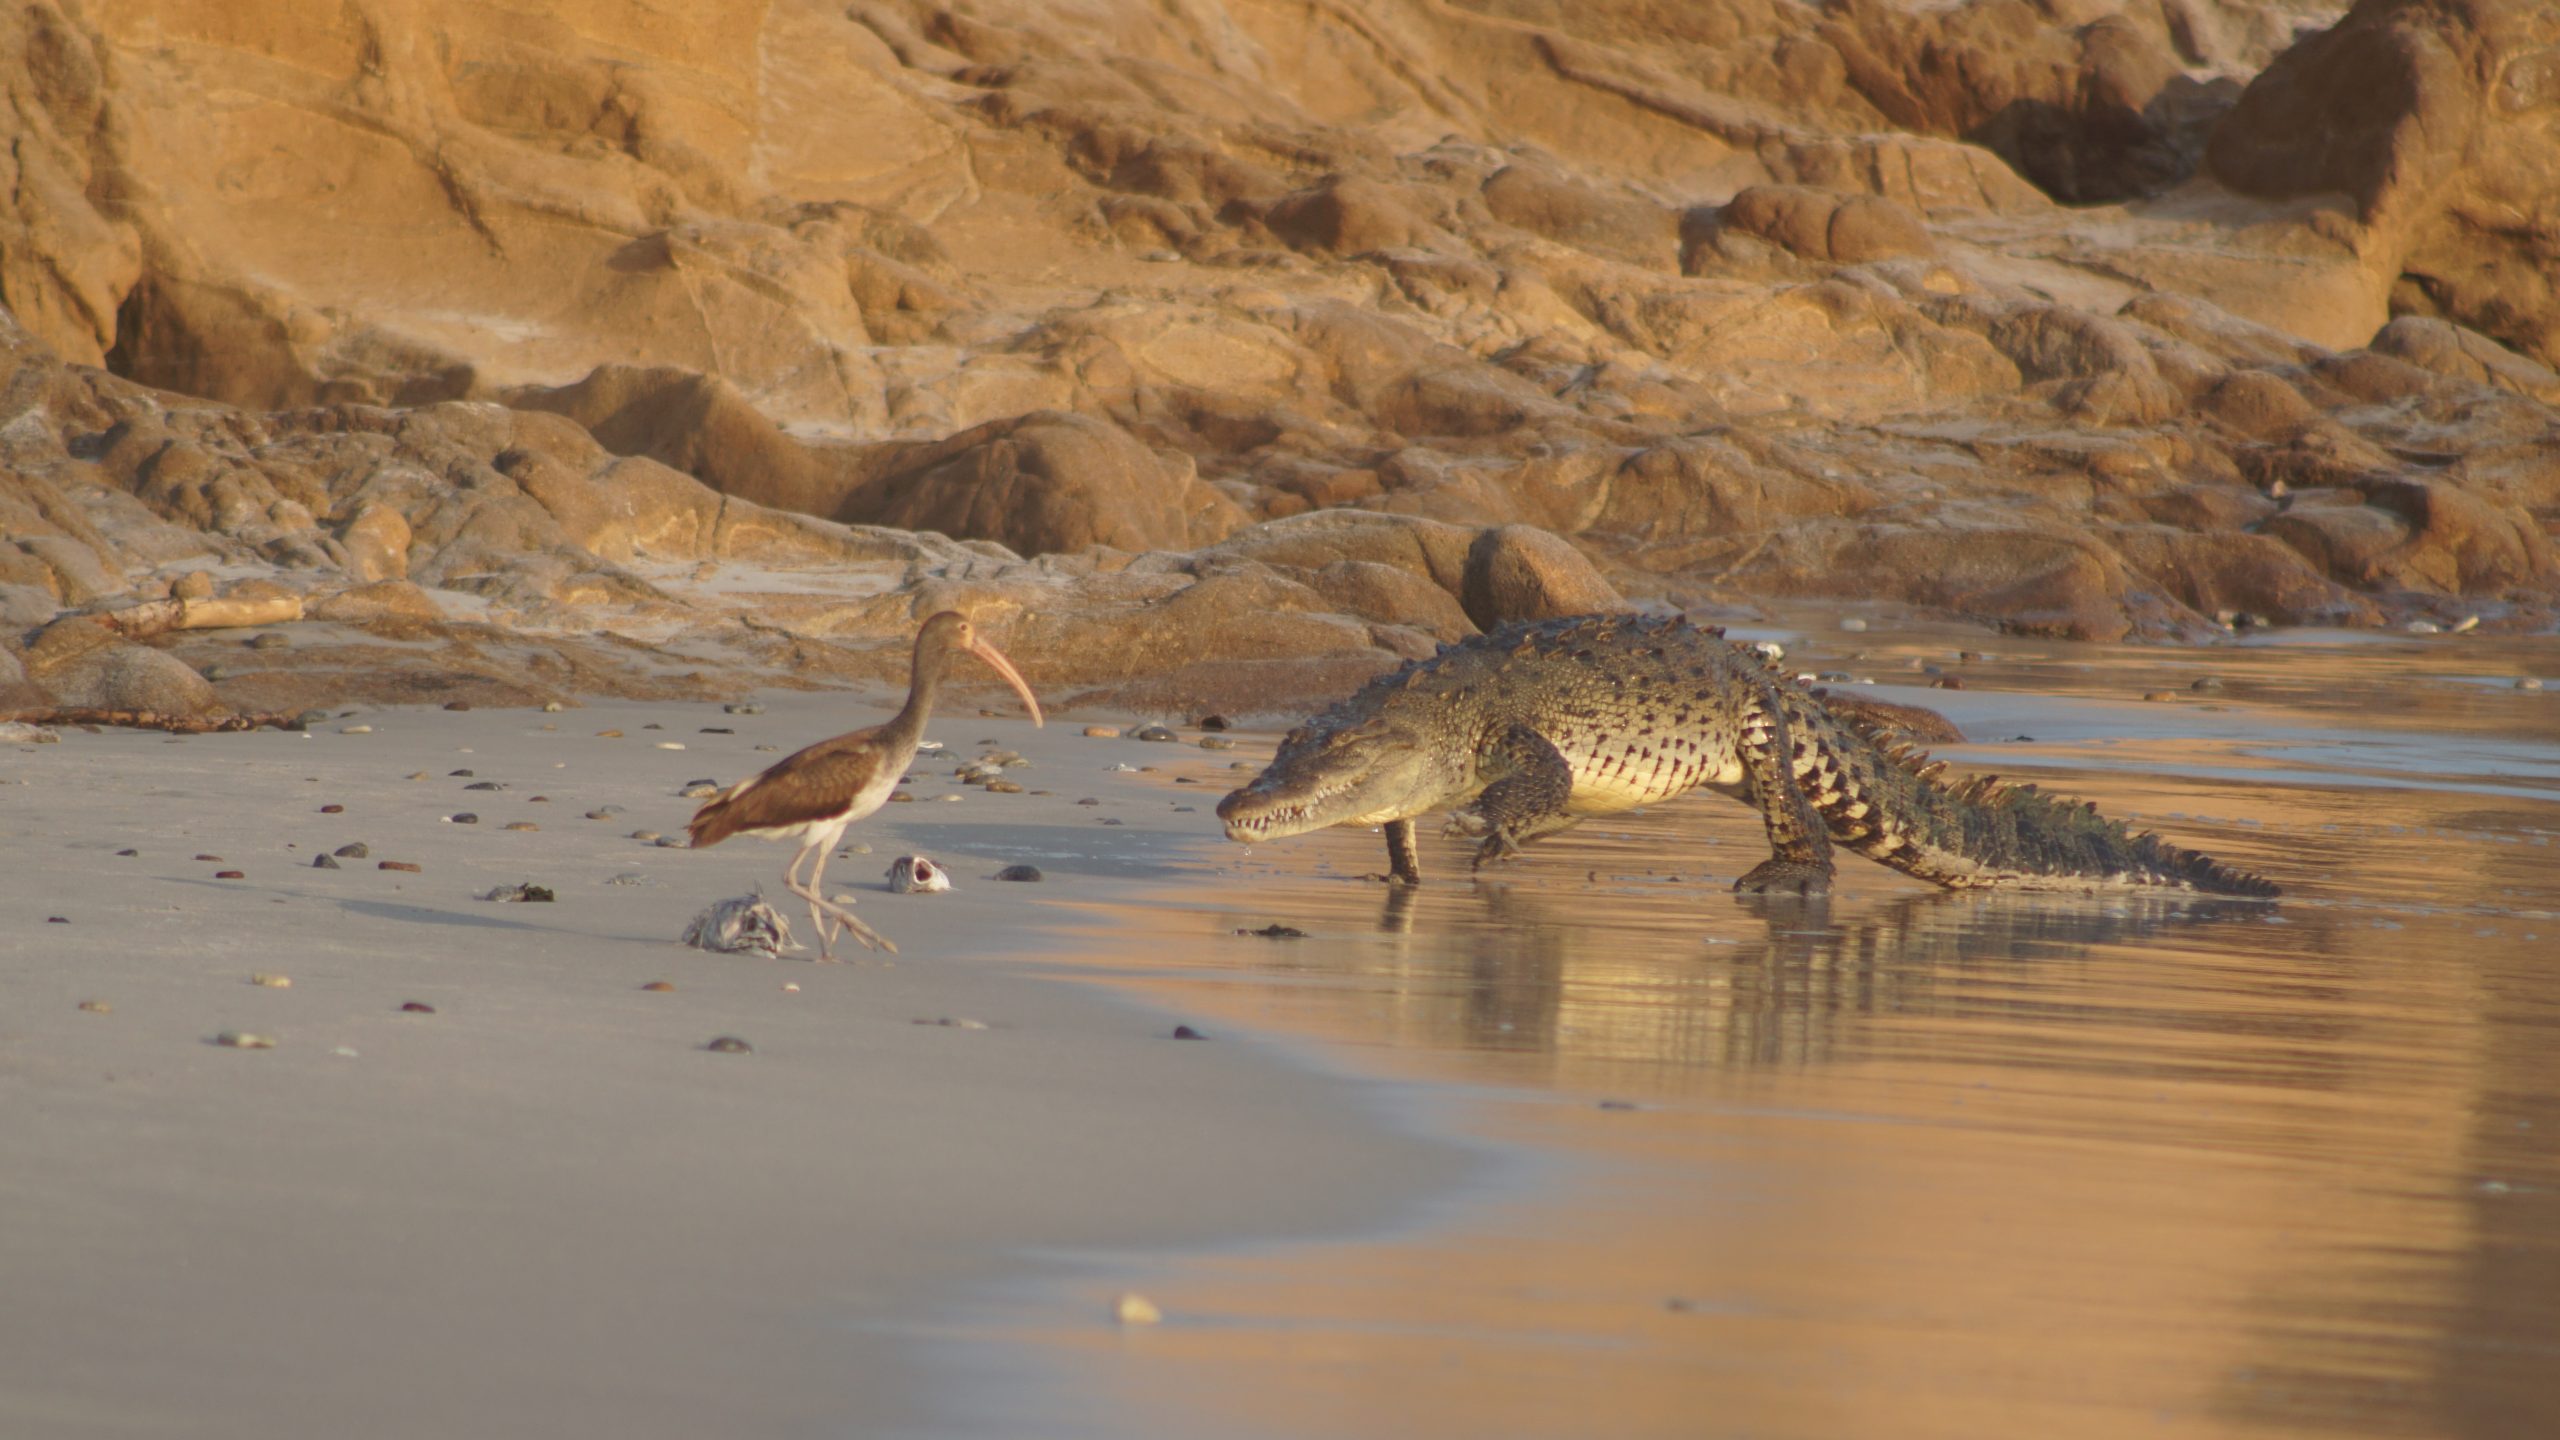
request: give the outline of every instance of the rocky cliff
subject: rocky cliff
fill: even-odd
[[[2560,13],[2535,0],[1967,0],[1456,0],[662,5],[582,0],[524,9],[433,0],[31,0],[0,17],[8,204],[0,210],[0,701],[262,709],[324,700],[729,685],[749,676],[886,674],[923,609],[967,605],[1042,683],[1168,706],[1270,694],[1275,676],[1350,675],[1500,618],[1648,599],[1721,607],[1816,598],[1944,611],[2045,634],[2191,638],[2241,623],[2551,622],[2560,500],[2560,293]],[[293,624],[250,652],[241,626]]]

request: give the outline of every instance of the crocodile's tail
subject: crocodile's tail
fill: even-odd
[[[2094,804],[2043,794],[2033,784],[2006,785],[1996,776],[1943,779],[1947,766],[1909,743],[1821,709],[1818,694],[1808,693],[1807,714],[1787,717],[1815,763],[1799,780],[1838,844],[1905,873],[1943,886],[2066,889],[2118,886],[2162,887],[2229,896],[2274,897],[2281,892],[2271,881],[2099,815]]]

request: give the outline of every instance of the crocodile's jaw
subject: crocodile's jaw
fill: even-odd
[[[1398,728],[1368,725],[1338,732],[1293,731],[1262,775],[1223,799],[1217,809],[1229,840],[1248,842],[1277,839],[1342,824],[1373,825],[1429,812],[1443,804],[1463,783],[1448,772],[1448,759],[1419,736]]]

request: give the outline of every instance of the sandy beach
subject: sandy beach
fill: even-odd
[[[1216,842],[1174,772],[1217,783],[1229,758],[1193,746],[1104,739],[947,705],[907,803],[855,828],[829,878],[901,951],[833,965],[702,952],[673,942],[701,906],[776,883],[789,848],[738,841],[697,853],[631,836],[682,830],[688,781],[738,778],[805,740],[878,718],[877,707],[840,696],[766,696],[761,715],[702,705],[600,704],[570,711],[387,709],[336,717],[308,734],[66,733],[58,745],[0,747],[0,804],[12,836],[0,903],[0,1290],[0,1430],[13,1435],[889,1434],[911,1421],[940,1305],[969,1288],[1035,1275],[1056,1256],[1361,1232],[1469,1173],[1466,1153],[1400,1127],[1362,1083],[1316,1072],[1220,1025],[1206,1044],[1170,1039],[1180,1016],[1044,977],[1042,960],[1104,904]],[[992,794],[945,778],[986,739],[1024,755],[1023,794]],[[948,861],[958,888],[940,896],[889,895],[882,872],[906,848]],[[1109,1334],[1113,1277],[1089,1273],[1073,1313]],[[550,904],[476,898],[526,881],[552,889]],[[1038,865],[1041,883],[990,881],[1006,863]],[[313,858],[354,842],[369,854],[315,870]],[[273,1039],[272,1050],[220,1046],[225,1031]]]

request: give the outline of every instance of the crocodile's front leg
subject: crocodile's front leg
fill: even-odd
[[[1739,749],[1753,801],[1761,808],[1773,855],[1738,879],[1733,888],[1741,893],[1816,895],[1828,892],[1834,872],[1827,828],[1803,791],[1794,767],[1795,741],[1772,686],[1753,686],[1739,716]]]
[[[1386,821],[1384,832],[1390,867],[1386,878],[1391,885],[1417,886],[1421,883],[1416,830],[1410,818]]]
[[[1572,789],[1571,766],[1551,742],[1526,725],[1513,725],[1482,754],[1481,767],[1506,773],[1483,791],[1474,802],[1451,816],[1448,834],[1482,838],[1474,865],[1517,857],[1524,842],[1571,827],[1580,818],[1565,811]]]

